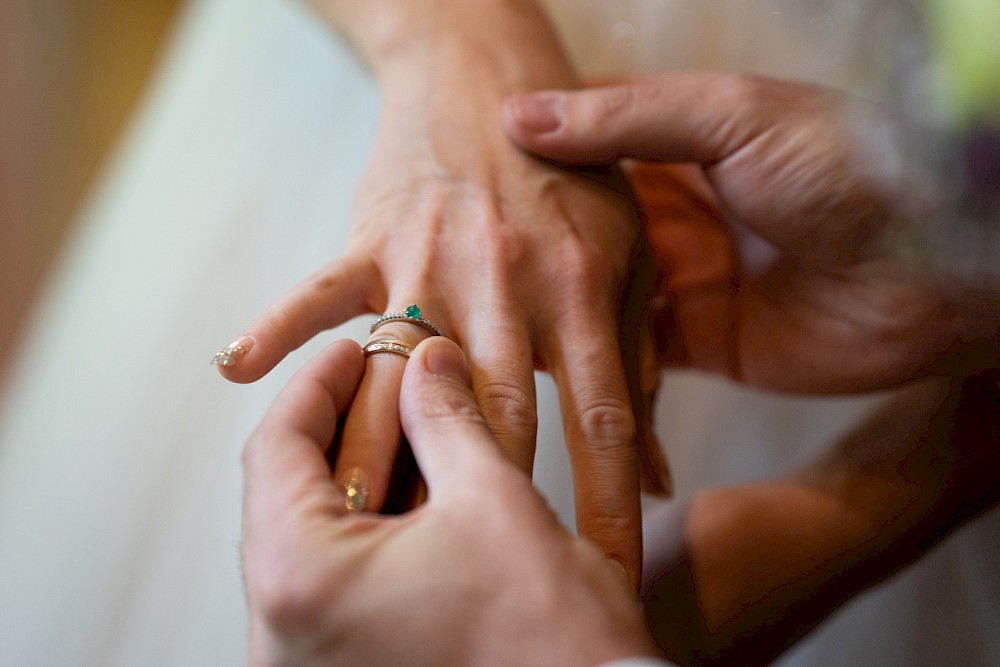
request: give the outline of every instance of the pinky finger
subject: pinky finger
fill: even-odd
[[[320,332],[332,328],[369,309],[373,286],[381,285],[375,265],[367,258],[346,257],[337,260],[295,287],[292,291],[275,302],[230,344],[215,354],[211,361],[227,380],[240,383],[254,382],[264,376],[289,354]]]

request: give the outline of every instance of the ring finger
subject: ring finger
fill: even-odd
[[[347,492],[354,510],[380,511],[384,508],[399,456],[402,437],[398,410],[400,385],[408,355],[421,341],[434,334],[436,328],[414,305],[406,309],[393,310],[376,320],[377,326],[365,346],[366,360],[365,372],[344,423],[334,469],[334,478]],[[398,465],[406,466],[405,458]]]

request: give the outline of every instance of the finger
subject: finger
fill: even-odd
[[[467,499],[481,494],[483,484],[496,479],[498,471],[512,468],[504,458],[481,413],[471,389],[468,366],[460,347],[447,339],[435,337],[422,342],[411,358],[403,379],[400,413],[403,427],[428,486],[431,502],[450,503],[460,498]]]
[[[565,433],[573,468],[577,529],[610,557],[623,566],[631,582],[637,586],[641,567],[641,536],[636,423],[620,350],[617,328],[612,317],[602,318],[583,309],[572,309],[557,323],[552,360],[552,372],[558,386]]]
[[[760,113],[769,102],[766,96],[754,95],[761,87],[756,78],[730,74],[698,73],[677,73],[637,80],[623,84],[577,91],[547,91],[514,96],[505,101],[504,122],[509,136],[525,149],[545,158],[570,163],[602,163],[625,157],[680,162],[712,162],[724,159],[767,128],[770,114]]]
[[[406,489],[390,489],[390,483],[406,481],[409,471],[404,468],[406,457],[400,457],[401,431],[398,411],[400,386],[408,357],[398,353],[383,350],[373,352],[367,356],[365,373],[344,424],[335,463],[334,478],[341,484],[359,484],[364,493],[356,508],[372,511],[383,511],[389,491],[405,493]],[[398,344],[411,350],[431,334],[428,330],[410,321],[391,321],[380,326],[370,337],[369,343],[386,342]],[[395,298],[392,303],[403,303]]]
[[[533,468],[537,430],[537,399],[535,390],[533,357],[528,332],[517,324],[507,324],[502,315],[498,324],[494,309],[478,309],[473,317],[484,321],[472,323],[471,330],[489,332],[485,335],[468,336],[466,346],[470,361],[470,371],[475,395],[488,427],[509,459],[529,476]]]
[[[659,387],[661,370],[657,360],[656,350],[652,336],[647,333],[637,342],[638,350],[638,392],[636,412],[639,418],[638,451],[641,468],[641,488],[645,492],[669,498],[673,492],[672,475],[663,449],[656,434],[654,426],[654,406],[657,392]]]
[[[628,279],[619,291],[624,295],[619,308],[619,343],[634,414],[638,421],[637,451],[640,463],[642,491],[663,496],[670,496],[672,485],[671,474],[653,427],[653,402],[659,382],[660,369],[656,360],[656,350],[652,335],[652,310],[659,301],[657,289],[662,278],[661,272],[655,264],[650,246],[641,237],[632,252]]]
[[[647,163],[634,167],[629,174],[646,216],[646,235],[653,253],[666,278],[660,288],[673,296],[670,308],[662,307],[654,319],[659,330],[653,333],[660,346],[660,363],[673,366],[681,365],[735,377],[737,373],[736,356],[736,297],[738,260],[730,239],[730,234],[718,213],[718,204],[694,172],[672,165],[651,165]]]
[[[234,342],[216,354],[212,361],[227,380],[242,383],[253,382],[266,374],[291,352],[320,332],[334,327],[370,309],[370,302],[381,300],[376,292],[383,290],[377,269],[369,259],[350,256],[338,260],[298,285],[289,293],[273,304],[244,331]]]
[[[296,374],[265,414],[244,448],[243,463],[246,487],[245,514],[246,527],[255,534],[271,535],[270,528],[287,521],[290,516],[303,516],[289,513],[291,506],[305,502],[310,504],[307,510],[326,516],[345,512],[342,490],[332,484],[324,452],[334,438],[338,416],[346,411],[363,370],[363,355],[355,342],[342,340],[333,344]]]

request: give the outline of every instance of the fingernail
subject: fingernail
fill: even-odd
[[[564,100],[563,96],[558,94],[530,94],[520,96],[512,101],[512,108],[515,118],[521,126],[535,134],[543,134],[551,132],[559,128],[563,123],[563,113]]]
[[[349,470],[343,483],[343,487],[345,495],[345,506],[347,510],[359,512],[365,509],[369,495],[368,480],[367,476],[361,468],[356,467]]]
[[[229,367],[235,364],[252,349],[254,342],[252,338],[244,336],[230,344],[215,354],[210,362],[212,366],[219,365],[225,367]]]
[[[432,374],[456,380],[465,384],[469,384],[469,379],[467,366],[463,353],[455,346],[442,342],[434,341],[425,358],[426,369]]]

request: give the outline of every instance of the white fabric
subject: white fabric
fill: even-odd
[[[26,337],[0,406],[0,665],[165,666],[245,664],[245,616],[238,569],[240,478],[238,455],[244,438],[289,374],[330,339],[363,336],[364,322],[353,322],[304,347],[261,383],[237,387],[221,381],[206,363],[250,318],[343,247],[345,213],[374,131],[378,96],[352,57],[293,0],[195,0],[190,3],[158,81],[126,144],[80,219],[79,228]],[[889,64],[876,57],[899,28],[898,15],[860,1],[552,0],[548,4],[582,70],[591,75],[697,66],[732,68],[813,79],[872,94],[887,88]],[[783,660],[786,665],[999,664],[1000,591],[998,517],[996,512],[956,535],[915,568],[852,604]],[[659,426],[683,496],[700,485],[761,478],[803,461],[871,404],[867,399],[820,401],[758,395],[692,375],[668,376],[659,405]],[[540,481],[563,516],[570,516],[569,485],[552,383],[540,377],[541,440]]]

